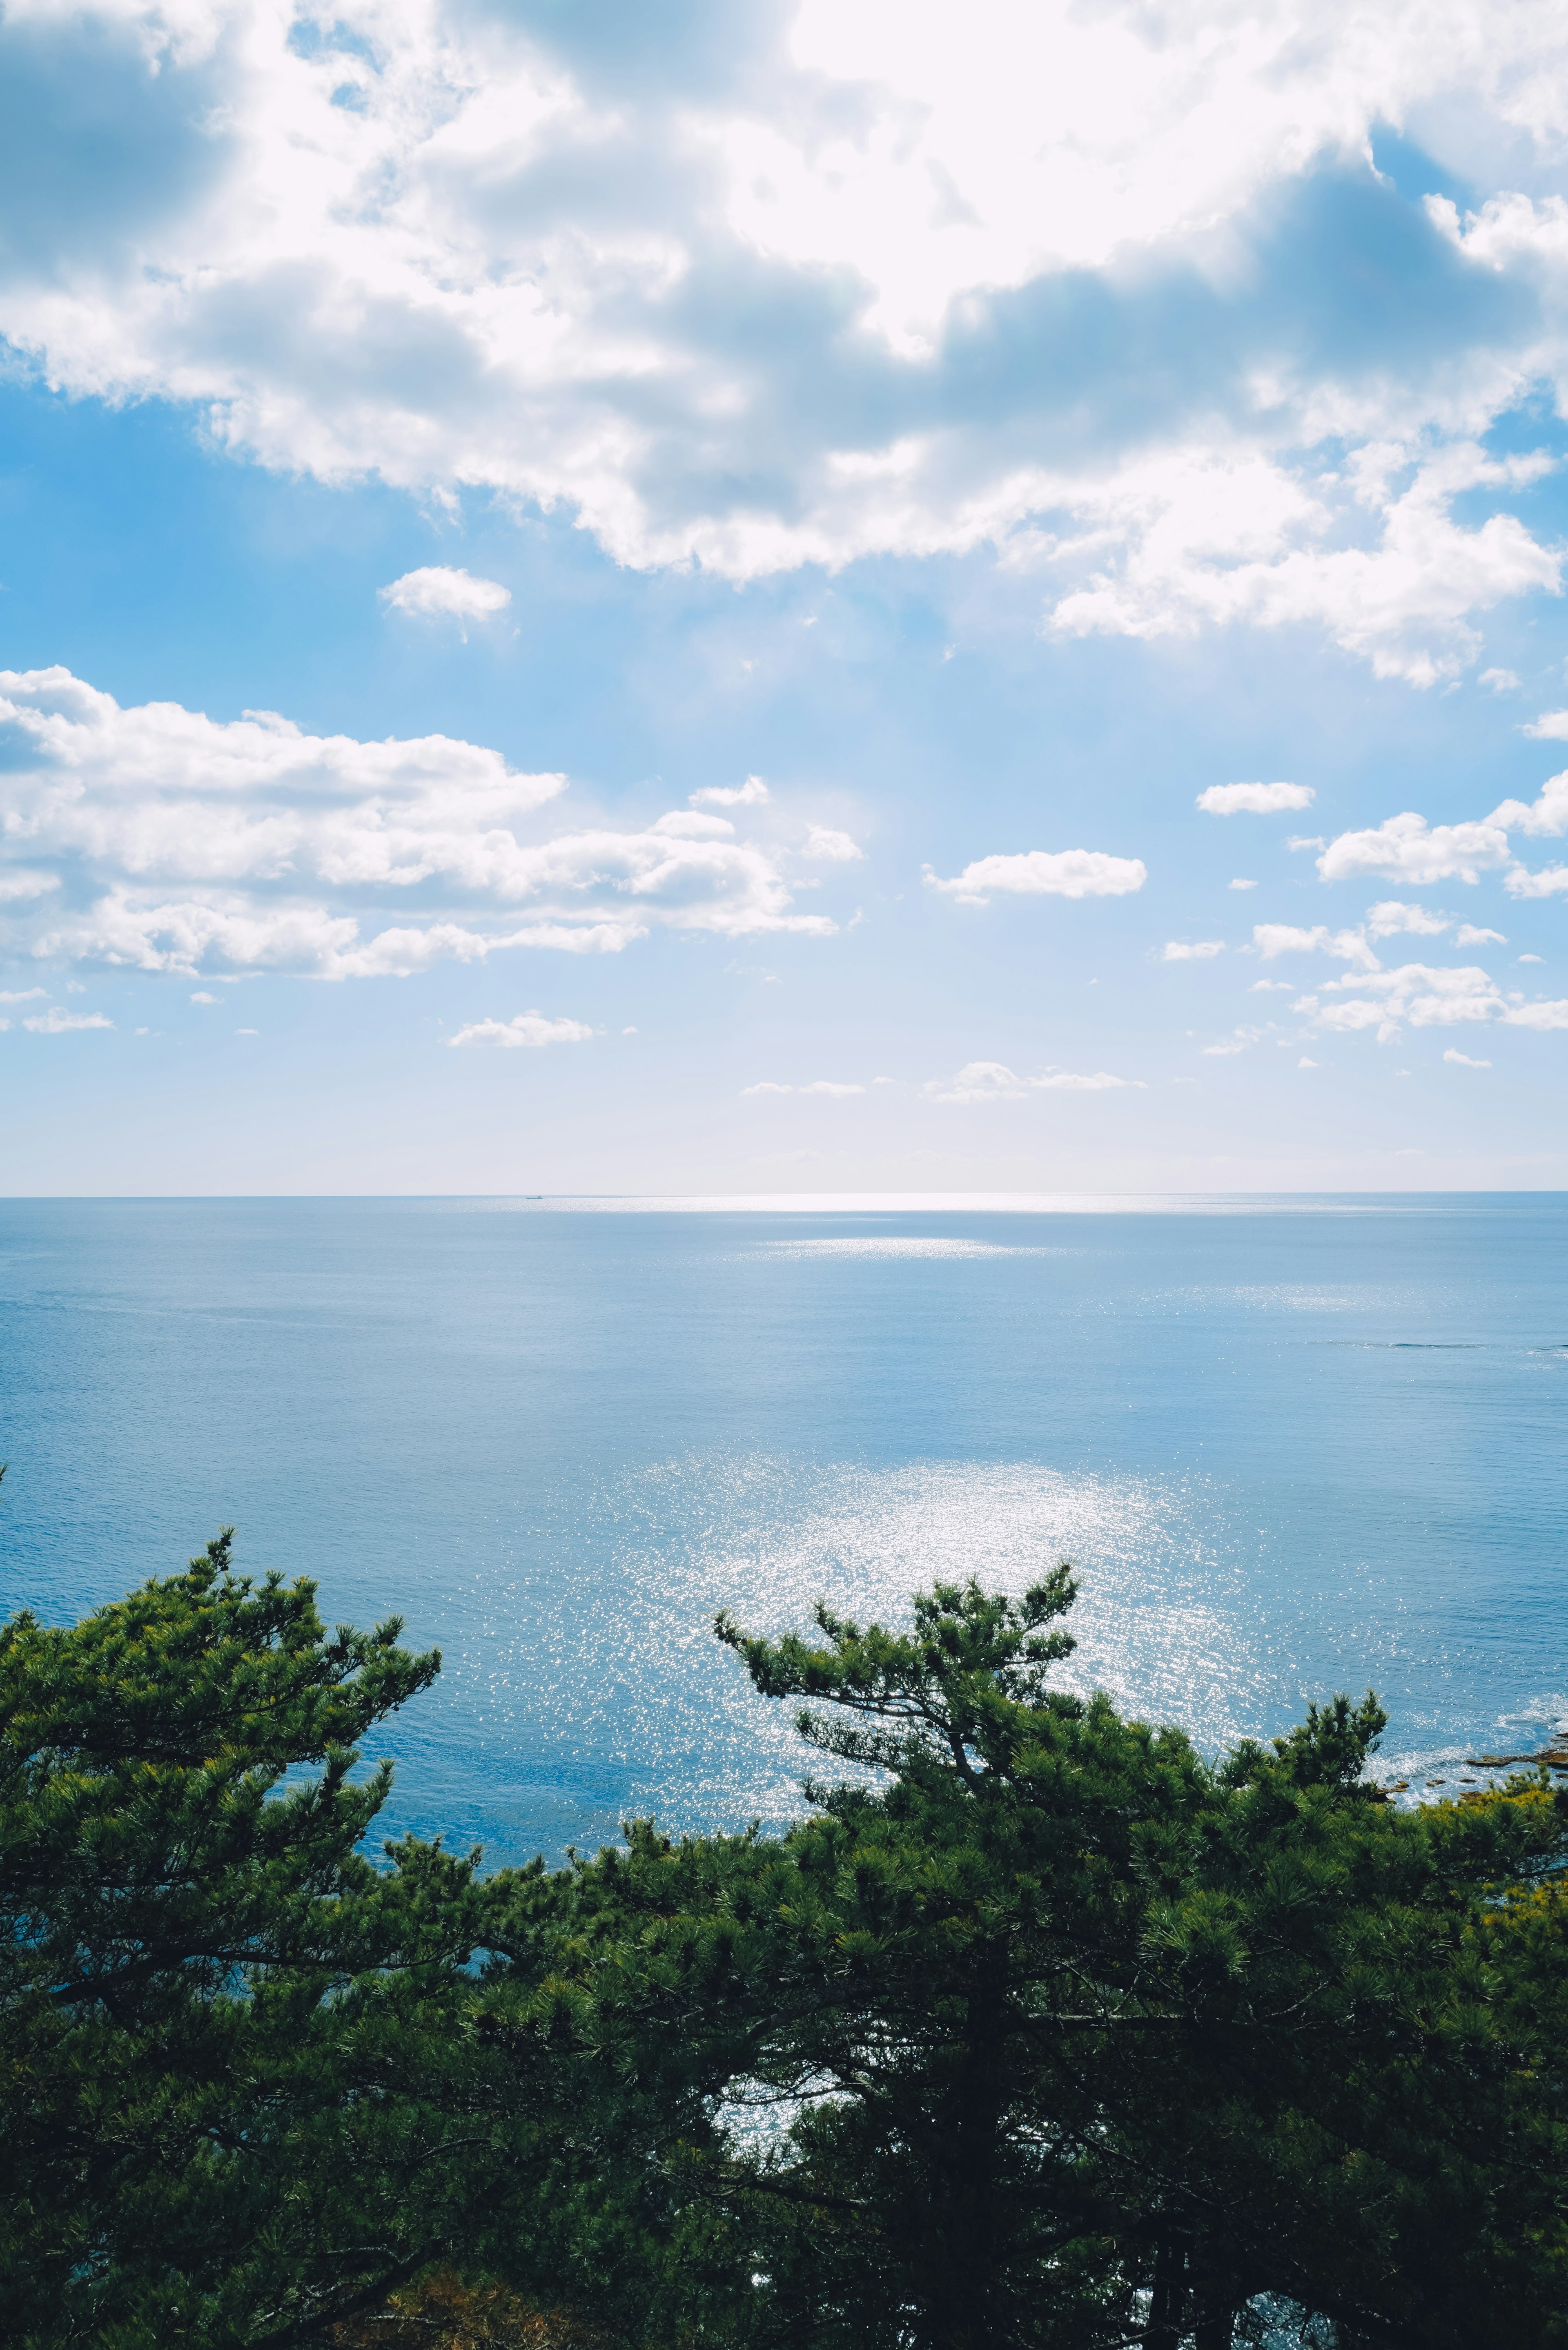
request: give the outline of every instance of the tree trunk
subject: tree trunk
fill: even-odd
[[[1241,2311],[1228,2298],[1223,2300],[1204,2299],[1199,2305],[1194,2332],[1195,2350],[1231,2350],[1236,2321]]]
[[[986,1954],[967,2002],[966,2029],[952,2053],[949,2088],[939,2107],[939,2155],[918,2269],[924,2269],[925,2340],[936,2350],[990,2350],[1003,2237],[998,2199],[1003,2189],[1002,2155],[1004,2061],[1005,1952],[999,1949]]]
[[[1150,2314],[1145,2334],[1146,2350],[1179,2350],[1184,2313],[1185,2249],[1179,2242],[1168,2239],[1160,2241],[1157,2252]]]

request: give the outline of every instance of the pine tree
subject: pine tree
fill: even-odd
[[[1336,1699],[1288,1737],[1208,1765],[1187,1740],[1049,1685],[1074,1586],[1064,1568],[1015,1602],[968,1584],[918,1596],[908,1633],[818,1612],[815,1639],[756,1640],[719,1621],[764,1694],[803,1700],[802,1734],[855,1776],[806,1787],[814,1812],[784,1837],[664,1839],[644,1824],[628,1848],[578,1868],[554,1999],[601,2097],[665,2181],[674,2258],[646,2341],[706,2336],[819,2350],[1097,2350],[1139,2338],[1155,2350],[1213,2350],[1248,2334],[1250,2307],[1272,2293],[1332,2323],[1341,2342],[1438,2349],[1562,2342],[1568,2240],[1563,1804],[1541,1783],[1413,1814],[1386,1803],[1366,1775],[1382,1711]]]
[[[403,1650],[395,1618],[369,1634],[323,1626],[311,1584],[235,1575],[227,1529],[181,1575],[156,1581],[66,1629],[21,1615],[0,1629],[0,2044],[5,2086],[0,2152],[0,2331],[16,2344],[281,2345],[313,2337],[320,2322],[418,2271],[471,2222],[463,2205],[504,2132],[486,2106],[482,2066],[458,2028],[478,1924],[472,1863],[410,1844],[378,1870],[358,1850],[389,1792],[389,1765],[355,1778],[358,1740],[435,1678],[441,1659]]]

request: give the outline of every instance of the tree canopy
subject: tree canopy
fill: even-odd
[[[966,1582],[914,1595],[907,1626],[864,1625],[822,1607],[812,1630],[770,1640],[717,1622],[759,1691],[793,1706],[815,1767],[792,1829],[673,1837],[646,1820],[596,1856],[489,1874],[435,1842],[365,1851],[389,1779],[358,1764],[359,1742],[440,1669],[399,1646],[400,1626],[327,1629],[309,1583],[237,1575],[226,1532],[188,1567],[60,1629],[22,1614],[0,1629],[0,2328],[28,2350],[275,2350],[309,2344],[511,2341],[634,2350],[1208,2350],[1258,2338],[1271,2307],[1349,2350],[1568,2343],[1568,1811],[1542,1772],[1460,1802],[1400,1808],[1367,1775],[1382,1711],[1334,1697],[1286,1736],[1208,1760],[1185,1735],[1058,1685],[1075,1583],[1064,1565],[1017,1597]]]

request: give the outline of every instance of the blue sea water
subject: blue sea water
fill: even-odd
[[[0,1202],[0,1601],[61,1622],[184,1560],[222,1522],[236,1522],[243,1565],[317,1577],[328,1617],[367,1622],[394,1610],[446,1659],[441,1681],[387,1731],[399,1777],[387,1824],[483,1843],[494,1862],[603,1842],[634,1811],[684,1827],[790,1815],[804,1754],[710,1629],[721,1604],[757,1627],[803,1623],[815,1596],[886,1617],[938,1574],[1016,1586],[1064,1555],[1084,1578],[1067,1679],[1188,1726],[1206,1747],[1287,1726],[1314,1696],[1375,1686],[1390,1711],[1386,1770],[1456,1787],[1469,1753],[1532,1745],[1568,1709],[1568,1199],[1541,1195],[1007,1206],[839,1202],[821,1209],[462,1200]]]

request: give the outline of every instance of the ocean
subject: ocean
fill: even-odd
[[[710,1627],[721,1605],[757,1628],[805,1624],[814,1598],[888,1618],[936,1575],[1016,1587],[1064,1555],[1083,1577],[1064,1681],[1187,1727],[1205,1749],[1286,1728],[1314,1697],[1375,1687],[1389,1711],[1386,1773],[1456,1791],[1474,1753],[1535,1747],[1568,1711],[1568,1198],[1524,1194],[1272,1200],[705,1203],[434,1199],[0,1201],[0,1604],[62,1622],[182,1563],[222,1523],[235,1523],[242,1566],[315,1577],[329,1621],[404,1617],[410,1641],[443,1650],[442,1678],[379,1739],[398,1765],[386,1825],[483,1845],[492,1864],[597,1846],[635,1813],[681,1829],[791,1816],[806,1760],[780,1709],[756,1697]]]

